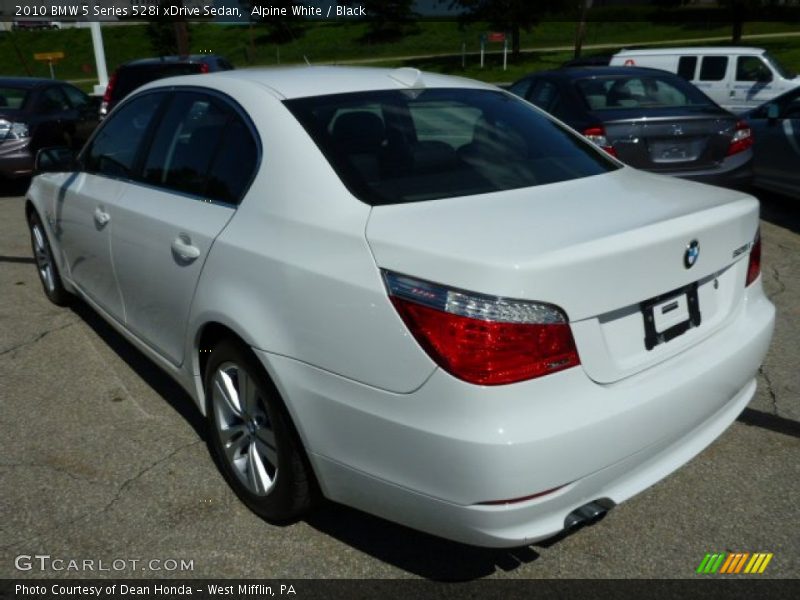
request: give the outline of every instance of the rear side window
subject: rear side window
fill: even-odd
[[[679,58],[677,75],[690,82],[694,78],[697,62],[697,56],[683,56]]]
[[[704,81],[719,81],[725,78],[728,62],[728,57],[722,56],[706,56],[702,58],[699,80]]]
[[[207,94],[191,92],[181,92],[174,95],[157,129],[144,166],[142,177],[145,182],[167,189],[233,204],[238,203],[249,185],[257,165],[258,146],[249,128],[235,111],[224,102]]]
[[[90,102],[88,96],[76,88],[69,86],[62,86],[62,89],[68,98],[73,108],[82,109]]]
[[[254,175],[258,162],[258,146],[250,130],[238,116],[226,128],[220,147],[210,171],[206,195],[212,199],[233,204],[239,203]]]
[[[467,89],[420,90],[364,92],[288,100],[284,103],[309,133],[350,191],[364,202],[372,205],[402,203],[479,194],[540,185],[601,174],[618,168],[616,164],[580,137],[544,116],[516,97],[500,91]]]
[[[128,102],[104,122],[83,155],[84,169],[90,172],[107,176],[128,178],[133,175],[136,159],[148,128],[161,100],[161,94],[147,94]]]

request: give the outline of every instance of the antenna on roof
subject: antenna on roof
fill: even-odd
[[[414,68],[404,67],[393,70],[389,75],[390,78],[402,85],[409,88],[414,88],[425,87],[421,72]]]
[[[309,60],[306,55],[303,55],[303,58],[305,62],[308,66],[311,66],[311,62]]]

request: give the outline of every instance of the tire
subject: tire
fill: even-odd
[[[37,213],[32,211],[28,218],[32,249],[37,270],[44,292],[51,302],[59,306],[66,306],[71,301],[71,295],[63,286],[58,268],[54,260],[51,247],[44,227]]]
[[[240,343],[225,339],[213,349],[208,361],[204,378],[207,412],[208,442],[212,455],[227,481],[239,497],[253,512],[271,522],[287,522],[295,520],[309,510],[315,502],[317,494],[315,480],[289,416],[276,389],[251,351]]]

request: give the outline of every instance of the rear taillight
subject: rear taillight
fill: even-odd
[[[754,282],[759,276],[761,272],[761,246],[760,229],[756,234],[754,241],[751,248],[747,270],[746,283],[745,285],[748,286]]]
[[[617,155],[616,151],[608,141],[605,130],[602,126],[597,126],[588,128],[583,131],[583,135],[611,155],[616,157]]]
[[[746,150],[752,146],[754,142],[753,135],[748,123],[743,120],[741,120],[736,123],[734,131],[727,153],[728,157]]]
[[[208,64],[204,63],[200,63],[200,73],[201,73],[205,74],[210,72],[210,68]]]
[[[566,315],[554,305],[489,296],[446,287],[386,271],[383,275],[392,302],[405,323],[418,342],[434,361],[452,375],[470,383],[485,385],[507,384],[535,378],[579,365],[580,361]]]
[[[111,103],[111,98],[113,90],[117,80],[117,72],[115,71],[112,75],[109,80],[105,91],[103,97],[102,101],[107,104]]]

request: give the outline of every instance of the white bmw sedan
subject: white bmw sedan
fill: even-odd
[[[639,172],[624,165],[527,102],[487,84],[404,69],[310,68],[236,71],[155,81],[130,96],[110,114],[77,158],[43,150],[26,205],[36,263],[46,295],[59,305],[77,294],[187,390],[207,417],[211,450],[231,487],[253,511],[274,522],[296,519],[322,496],[437,535],[480,546],[521,546],[593,519],[677,469],[719,436],[749,403],[772,333],[775,309],[762,292],[757,200],[738,192]]]

